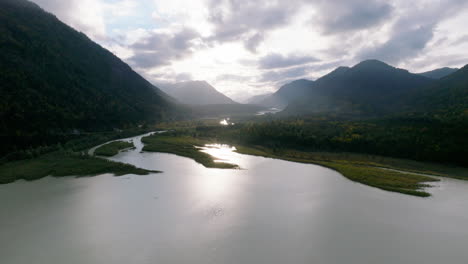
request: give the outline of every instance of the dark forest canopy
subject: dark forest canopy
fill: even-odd
[[[314,152],[343,152],[362,153],[415,160],[435,162],[468,166],[468,150],[465,146],[468,146],[468,124],[459,122],[446,122],[429,118],[415,117],[405,117],[370,120],[350,121],[327,119],[323,117],[316,118],[298,118],[266,119],[249,122],[237,123],[233,126],[219,127],[200,125],[196,127],[195,136],[200,136],[217,138],[222,142],[252,146],[261,146],[280,151],[287,149]]]

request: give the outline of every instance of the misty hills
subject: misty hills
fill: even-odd
[[[285,112],[304,113],[329,112],[343,113],[343,112],[361,115],[380,115],[390,113],[400,109],[406,105],[402,98],[409,93],[413,93],[432,82],[432,80],[426,77],[411,73],[406,70],[396,68],[377,60],[366,60],[350,68],[341,67],[327,75],[315,81],[314,85],[299,99],[288,105]]]
[[[0,81],[1,85],[0,116],[0,135],[5,136],[13,136],[17,137],[48,133],[56,134],[65,133],[73,129],[92,130],[107,129],[115,127],[123,127],[138,123],[156,121],[170,116],[176,111],[172,99],[140,76],[126,64],[107,50],[92,41],[85,35],[64,24],[53,15],[44,11],[37,5],[24,0],[1,0],[0,5]]]
[[[426,72],[420,73],[418,74],[432,79],[440,79],[457,71],[458,70],[459,70],[458,68],[454,68],[444,67],[445,68],[441,68]]]
[[[256,104],[262,105],[268,107],[283,108],[287,106],[290,102],[295,100],[299,98],[303,95],[307,93],[308,89],[311,87],[314,82],[309,80],[300,79],[284,85],[277,91],[269,96],[265,97]]]
[[[215,89],[215,88],[205,81],[187,81],[171,84],[167,83],[163,83],[157,84],[161,89],[168,94],[173,97],[181,103],[185,104],[198,105],[225,104],[237,104],[237,103],[225,95]]]
[[[468,104],[468,76],[466,67],[459,70],[450,68],[443,68],[425,73],[415,74],[403,69],[396,68],[377,60],[366,60],[352,67],[339,67],[328,74],[314,81],[304,80],[297,80],[282,86],[276,93],[261,99],[258,104],[269,107],[286,107],[280,115],[303,115],[323,113],[344,115],[358,117],[376,117],[388,115],[416,112],[429,114],[436,112],[445,116],[462,115]]]
[[[205,81],[186,81],[172,84],[168,83],[158,83],[157,86],[174,98],[180,103],[179,108],[189,115],[187,117],[198,118],[218,118],[246,116],[252,116],[265,109],[265,107],[249,103],[245,104],[241,104],[234,101],[215,89],[215,88]]]
[[[360,114],[383,114],[391,112],[402,107],[404,103],[401,99],[405,94],[409,94],[418,90],[432,82],[432,79],[419,75],[410,73],[406,70],[396,68],[377,60],[366,60],[352,67],[339,67],[328,74],[314,81],[300,80],[292,82],[281,87],[273,96],[281,99],[283,103],[287,104],[283,114],[307,114],[325,112]],[[272,99],[269,98],[261,103]]]

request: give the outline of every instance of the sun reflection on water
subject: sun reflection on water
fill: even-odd
[[[197,178],[197,183],[199,195],[207,202],[211,203],[215,203],[223,201],[226,201],[226,197],[232,196],[236,196],[236,191],[239,179],[235,172],[237,170],[229,169],[211,169],[205,171],[203,177]],[[237,149],[233,146],[222,144],[208,144],[201,148],[200,151],[209,154],[215,158],[215,162],[222,162],[240,165],[241,160],[238,153],[234,152]]]
[[[233,146],[228,145],[224,144],[206,144],[205,147],[201,147],[201,151],[206,153],[214,157],[215,158],[214,162],[221,162],[234,164],[239,165],[240,159],[240,158],[239,154],[235,152],[236,148]]]
[[[223,119],[218,123],[221,125],[226,126],[230,125],[234,125],[235,123],[230,122],[230,118],[225,118],[227,119]]]
[[[220,124],[223,125],[227,126],[228,124],[227,120],[225,119],[224,119],[220,121]]]
[[[202,203],[207,203],[211,205],[213,203],[221,203],[226,200],[226,197],[233,195],[233,189],[235,186],[235,178],[232,177],[232,175],[228,175],[224,173],[215,172],[213,173],[207,173],[202,177],[198,178],[196,183],[197,187],[198,196],[205,202]]]

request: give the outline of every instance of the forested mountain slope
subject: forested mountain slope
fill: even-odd
[[[316,80],[303,96],[295,101],[291,102],[285,110],[285,114],[336,113],[343,113],[363,116],[376,115],[383,115],[397,111],[406,107],[404,97],[416,91],[421,91],[429,84],[434,81],[426,77],[410,73],[406,70],[395,68],[380,61],[374,60],[368,60],[360,63],[351,68],[345,67],[340,67],[328,74]]]
[[[431,85],[422,94],[414,94],[413,97],[415,112],[422,112],[436,118],[452,120],[454,119],[468,121],[468,64],[459,70],[447,76],[442,78]]]
[[[420,73],[418,74],[432,79],[440,79],[457,71],[458,70],[459,70],[458,68],[454,68],[444,67],[445,68],[441,68],[433,70],[426,72]]]
[[[173,114],[175,109],[172,99],[149,83],[113,54],[92,41],[88,37],[59,21],[55,16],[44,11],[35,4],[24,0],[0,0],[0,135],[11,140],[17,140],[22,144],[27,144],[28,139],[37,135],[54,135],[70,133],[76,129],[91,131],[124,127],[135,124],[160,120]]]
[[[296,80],[281,86],[279,90],[269,96],[266,97],[259,101],[257,104],[268,107],[283,108],[287,106],[291,102],[298,99],[307,94],[308,89],[312,86],[314,82],[309,80],[303,79],[299,79],[301,80]]]

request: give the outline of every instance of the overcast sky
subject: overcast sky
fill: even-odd
[[[341,65],[349,67],[364,59],[378,59],[395,66],[417,72],[445,66],[460,67],[468,63],[468,0],[261,0],[32,0],[75,29],[83,32],[124,60],[151,82],[194,80],[206,80],[222,92],[235,99],[242,100],[251,95],[274,91],[285,82],[300,78],[315,79]]]

